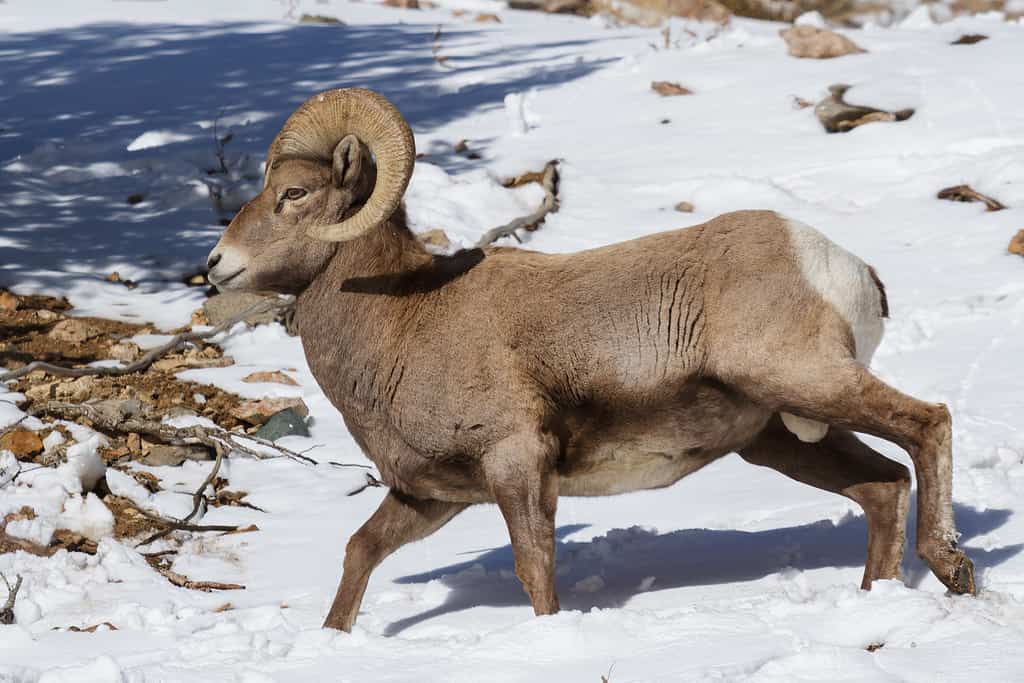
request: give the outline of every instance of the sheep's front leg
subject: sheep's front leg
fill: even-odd
[[[371,572],[388,556],[405,544],[424,538],[439,529],[465,508],[467,504],[428,500],[420,500],[391,490],[371,517],[351,538],[347,546],[344,561],[343,576],[333,603],[324,623],[324,628],[333,628],[348,632],[354,624]]]
[[[531,601],[536,615],[554,614],[560,609],[554,583],[555,569],[555,517],[558,493],[558,475],[554,468],[558,445],[553,438],[539,433],[516,434],[504,440],[488,453],[483,464],[488,486],[507,524],[515,559],[515,571]]]

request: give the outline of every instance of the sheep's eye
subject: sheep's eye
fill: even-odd
[[[284,197],[290,201],[295,201],[300,199],[307,195],[307,190],[300,188],[288,188],[285,193]]]

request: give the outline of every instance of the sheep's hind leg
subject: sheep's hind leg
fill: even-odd
[[[386,496],[375,513],[351,538],[346,548],[342,578],[333,603],[324,623],[324,628],[333,628],[348,632],[354,624],[371,572],[388,556],[407,543],[422,539],[438,530],[465,508],[467,504],[416,499],[392,490]]]
[[[755,441],[739,452],[750,463],[771,468],[799,482],[842,495],[858,503],[865,512],[868,528],[867,558],[861,587],[868,590],[874,580],[899,578],[905,542],[906,515],[909,502],[910,474],[906,467],[889,459],[870,448],[849,431],[832,427],[821,442],[807,443],[791,434],[777,416]]]
[[[957,545],[952,503],[952,470],[951,419],[947,406],[920,401],[895,390],[875,377],[856,361],[824,362],[810,354],[807,359],[814,366],[791,368],[783,374],[777,369],[759,383],[765,400],[775,402],[779,409],[833,426],[870,434],[892,441],[907,450],[913,462],[918,485],[917,551],[938,579],[953,593],[972,593],[976,591],[972,563]],[[779,381],[786,377],[802,378],[790,384]]]

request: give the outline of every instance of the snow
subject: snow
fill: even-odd
[[[876,267],[887,285],[893,315],[873,363],[877,374],[910,394],[949,404],[954,416],[956,517],[983,591],[977,599],[948,596],[913,554],[913,518],[902,582],[883,582],[859,591],[867,526],[856,505],[727,457],[670,488],[605,499],[561,499],[557,516],[560,614],[536,619],[515,577],[505,526],[493,506],[472,507],[435,535],[390,557],[374,572],[353,634],[319,629],[338,582],[345,541],[379,504],[381,489],[344,496],[363,481],[362,469],[230,458],[220,474],[266,513],[243,508],[210,508],[204,523],[258,525],[257,533],[193,536],[172,567],[191,578],[244,584],[246,590],[204,593],[171,586],[134,548],[109,538],[110,513],[90,489],[104,470],[97,452],[101,437],[76,424],[65,466],[43,470],[19,465],[0,452],[0,516],[30,505],[38,520],[11,523],[7,532],[36,540],[65,527],[100,540],[96,556],[60,551],[48,559],[17,552],[0,555],[0,574],[25,577],[11,626],[0,626],[0,681],[570,680],[615,681],[711,680],[790,681],[1020,680],[1024,673],[1024,439],[1019,361],[1024,350],[1024,263],[1005,244],[1024,224],[1024,104],[1018,65],[1024,62],[1024,24],[995,13],[949,20],[921,5],[894,26],[843,31],[868,53],[821,62],[788,57],[776,24],[737,20],[727,29],[675,20],[668,25],[679,46],[663,50],[659,29],[614,26],[610,21],[510,11],[492,0],[444,0],[439,8],[407,12],[368,2],[119,2],[82,0],[56,11],[45,3],[9,0],[0,7],[0,286],[69,296],[79,314],[152,322],[162,332],[187,324],[204,295],[180,280],[199,269],[222,228],[208,185],[220,192],[225,213],[259,188],[266,145],[294,107],[317,89],[356,84],[381,90],[410,118],[422,154],[406,199],[415,229],[443,228],[458,248],[536,204],[538,188],[503,189],[500,179],[562,159],[561,210],[524,240],[530,248],[568,252],[698,222],[733,209],[770,207],[817,228]],[[301,396],[311,410],[311,435],[280,442],[324,462],[369,464],[308,371],[299,341],[272,324],[223,336],[234,366],[180,373],[246,396]],[[816,101],[836,82],[851,83],[850,102],[917,110],[910,120],[826,136],[810,109],[794,109],[793,95]],[[161,477],[167,491],[152,495],[126,473],[105,470],[110,489],[159,514],[183,516],[210,463],[187,462],[179,468],[138,468]],[[964,182],[1010,206],[999,212],[935,199],[937,190]],[[287,370],[300,387],[241,382],[252,371]],[[652,80],[677,80],[695,95],[663,99],[649,89]],[[480,24],[451,14],[452,7],[500,13],[502,24]],[[301,12],[338,16],[347,26],[298,26]],[[0,426],[22,418],[11,393],[0,395]],[[225,144],[228,174],[215,174],[214,123]],[[134,291],[104,279],[113,269],[140,284]],[[966,32],[990,36],[974,46],[948,45]],[[883,453],[909,464],[897,447],[868,438]],[[170,338],[159,333],[135,340],[148,349]],[[106,621],[118,631],[68,632]],[[445,66],[431,54],[438,25]],[[453,151],[463,138],[480,160]],[[671,209],[683,199],[696,207],[690,216]]]

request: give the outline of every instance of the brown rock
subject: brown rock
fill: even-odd
[[[290,408],[303,417],[309,414],[308,408],[301,398],[270,398],[259,400],[243,401],[230,410],[230,414],[236,418],[251,425],[261,425],[268,421],[275,414],[285,409]]]
[[[66,382],[58,382],[54,390],[54,396],[57,400],[77,403],[85,401],[92,397],[93,392],[96,379],[91,376],[85,376]]]
[[[0,309],[7,311],[13,311],[17,309],[19,305],[19,298],[7,290],[0,291]]]
[[[194,326],[207,326],[211,324],[204,310],[201,308],[194,311],[191,315],[190,325]]]
[[[957,40],[953,41],[950,45],[971,45],[988,39],[988,36],[981,34],[965,34],[960,36]]]
[[[148,452],[139,460],[142,464],[153,466],[178,466],[187,460],[203,461],[211,459],[210,453],[204,446],[186,445],[180,446],[176,445],[154,444],[149,447]]]
[[[71,552],[80,552],[88,554],[95,554],[97,550],[97,543],[94,541],[76,532],[65,529],[57,529],[54,533],[49,546],[50,548],[61,549],[65,549]]]
[[[480,13],[475,16],[474,21],[478,23],[502,23],[500,18],[498,15],[491,13]]]
[[[52,381],[33,385],[24,391],[27,399],[33,403],[42,403],[54,399],[56,395],[55,392],[56,386],[60,383]]]
[[[101,329],[82,320],[75,318],[68,318],[59,322],[49,331],[48,335],[58,341],[74,344],[82,343],[104,333]]]
[[[848,38],[840,34],[828,30],[806,25],[799,25],[782,30],[780,34],[786,43],[790,55],[799,58],[828,59],[846,55],[864,53],[865,51]]]
[[[1008,246],[1008,251],[1013,254],[1024,256],[1024,229],[1018,231],[1014,237],[1011,240]]]
[[[282,372],[278,371],[264,371],[252,373],[243,378],[242,382],[251,383],[266,382],[271,383],[275,383],[293,386],[299,386],[295,380]]]
[[[122,278],[118,271],[114,271],[105,278],[107,282],[122,284],[128,288],[133,289],[137,287],[137,283],[132,280]]]
[[[651,86],[652,90],[663,96],[673,96],[692,95],[694,91],[682,86],[678,83],[666,81],[652,81]]]
[[[134,455],[139,455],[143,453],[142,444],[142,440],[139,434],[135,433],[129,433],[127,437],[127,446],[130,452]]]
[[[216,325],[236,317],[261,302],[270,299],[274,299],[278,297],[245,292],[228,291],[217,295],[206,300],[202,309],[211,325]],[[252,324],[273,323],[279,311],[272,310],[267,312],[251,315],[245,318],[246,322]]]
[[[419,239],[423,244],[446,249],[450,247],[451,243],[445,232],[438,228],[429,230],[418,235]]]
[[[139,358],[141,354],[141,350],[139,346],[129,341],[123,341],[114,345],[109,349],[108,354],[112,359],[118,360],[129,363]]]
[[[15,428],[0,436],[0,450],[11,451],[18,460],[30,459],[44,450],[42,439],[33,431],[22,428]]]
[[[724,4],[715,0],[590,0],[589,5],[590,14],[599,13],[607,14],[622,22],[647,26],[659,26],[669,17],[679,17],[714,22],[722,24],[727,23],[733,12]]]
[[[694,205],[687,201],[681,201],[674,206],[674,209],[679,212],[688,213],[692,213],[695,209]]]
[[[406,9],[420,9],[420,4],[419,0],[384,0],[383,5],[390,7]]]

